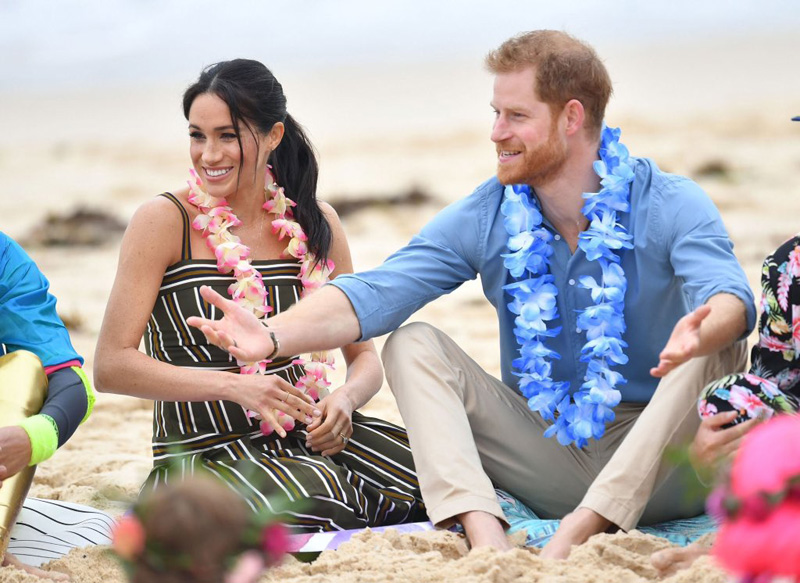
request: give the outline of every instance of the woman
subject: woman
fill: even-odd
[[[287,112],[282,87],[268,69],[258,62],[238,59],[210,66],[184,94],[183,109],[188,122],[193,173],[189,188],[157,196],[137,210],[123,239],[119,266],[99,338],[95,361],[95,379],[98,389],[154,400],[154,467],[143,488],[145,492],[200,465],[240,492],[253,510],[274,509],[296,531],[312,532],[388,524],[425,519],[406,435],[400,428],[355,412],[379,390],[383,374],[372,342],[347,345],[342,349],[347,365],[347,382],[325,396],[327,355],[317,355],[305,368],[294,358],[241,364],[187,325],[186,318],[222,316],[199,296],[199,287],[208,285],[260,317],[281,312],[319,285],[332,267],[331,278],[352,270],[348,246],[338,217],[329,205],[316,201],[317,161],[303,130]],[[143,335],[147,356],[137,351]],[[302,502],[287,507],[279,499]]]
[[[691,448],[693,460],[698,470],[715,466],[720,459],[728,458],[736,451],[743,435],[757,423],[778,413],[796,413],[800,407],[800,234],[780,245],[763,263],[761,284],[762,294],[759,327],[759,342],[752,348],[750,373],[730,375],[708,385],[701,394],[698,409],[703,421]]]

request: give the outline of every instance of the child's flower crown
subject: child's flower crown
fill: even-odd
[[[192,556],[189,552],[176,553],[164,548],[158,541],[148,540],[143,520],[139,515],[143,510],[137,506],[118,521],[112,530],[112,550],[120,560],[128,573],[132,573],[137,563],[146,565],[156,572],[184,571],[189,573],[193,572]],[[238,545],[235,545],[229,555],[219,559],[230,569],[236,569],[241,556],[245,556],[252,561],[254,555],[259,558],[263,568],[277,564],[290,549],[290,540],[288,531],[284,525],[275,521],[274,517],[267,513],[254,514],[243,532]]]
[[[706,503],[707,512],[719,522],[741,518],[746,518],[756,521],[765,520],[776,507],[786,500],[794,500],[800,503],[800,473],[789,478],[782,489],[772,492],[761,490],[744,497],[738,497],[733,493],[727,480],[715,489],[708,497]]]

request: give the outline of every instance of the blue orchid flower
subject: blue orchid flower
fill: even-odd
[[[620,129],[603,126],[598,160],[592,166],[600,179],[601,189],[598,193],[584,193],[583,213],[591,221],[588,230],[581,234],[578,243],[589,261],[599,261],[601,272],[600,282],[590,276],[579,277],[579,285],[589,291],[594,304],[578,313],[578,325],[585,330],[587,340],[582,349],[581,360],[588,363],[581,389],[571,396],[569,383],[553,381],[551,361],[561,356],[546,346],[546,339],[558,335],[562,327],[547,325],[558,318],[557,303],[558,290],[549,271],[552,234],[541,226],[543,218],[538,204],[527,185],[506,186],[501,207],[508,239],[509,253],[502,255],[504,266],[517,281],[503,287],[512,296],[507,308],[515,315],[514,334],[519,346],[519,357],[513,361],[521,392],[528,400],[528,406],[552,424],[545,432],[546,437],[555,436],[560,444],[585,447],[590,439],[599,439],[604,433],[606,424],[614,419],[613,407],[619,404],[621,396],[617,386],[626,382],[622,374],[610,367],[627,363],[626,344],[622,338],[625,331],[624,302],[627,284],[620,262],[619,250],[632,248],[631,237],[617,219],[617,213],[630,212],[629,193],[634,174],[627,148],[619,142]]]

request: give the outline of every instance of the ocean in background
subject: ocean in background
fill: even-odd
[[[0,0],[0,91],[69,88],[163,82],[190,78],[203,65],[240,55],[260,59],[279,70],[298,69],[310,71],[361,64],[387,64],[458,60],[478,62],[483,53],[518,31],[542,28],[564,29],[592,43],[602,53],[660,44],[678,45],[698,39],[733,38],[742,35],[800,33],[800,8],[795,0],[730,0],[726,1],[680,0],[645,2],[630,0],[572,0],[544,2],[540,0],[411,0],[378,2],[363,0],[244,0],[227,3],[205,0]]]
[[[490,106],[492,79],[483,69],[484,54],[518,31],[540,28],[563,29],[592,44],[606,63],[615,85],[606,120],[622,127],[631,150],[662,158],[675,172],[698,165],[698,150],[728,156],[716,144],[733,130],[774,137],[800,109],[800,6],[796,0],[761,0],[638,2],[631,0],[567,0],[544,2],[537,0],[415,0],[371,2],[364,0],[242,0],[226,3],[203,0],[0,0],[0,189],[0,227],[21,234],[46,210],[82,204],[114,210],[125,219],[151,193],[182,185],[187,166],[187,131],[180,105],[181,94],[205,65],[235,57],[255,57],[268,65],[283,84],[291,112],[308,130],[321,158],[320,193],[325,197],[392,196],[420,186],[445,203],[463,196],[495,171],[494,147],[488,139],[493,118]],[[753,141],[751,158],[756,161],[762,153]]]

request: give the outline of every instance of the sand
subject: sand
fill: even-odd
[[[452,117],[426,117],[419,102],[408,112],[392,99],[395,77],[383,70],[355,89],[352,84],[363,72],[354,71],[337,82],[334,73],[312,79],[289,78],[284,87],[302,95],[319,82],[331,96],[328,102],[314,103],[310,96],[295,99],[321,153],[321,198],[396,195],[416,186],[432,194],[434,201],[417,207],[367,209],[344,218],[356,269],[374,266],[405,241],[442,206],[464,195],[493,172],[493,149],[488,140],[490,117],[485,113],[491,81],[485,76],[435,64],[416,71],[417,81],[434,83],[431,93],[399,92],[403,100],[429,100],[441,107],[461,95]],[[0,200],[1,229],[20,239],[50,211],[64,211],[82,205],[109,212],[127,222],[136,207],[155,193],[181,185],[187,166],[183,123],[176,106],[181,84],[175,86],[64,93],[57,101],[46,95],[4,95],[6,118],[0,146],[0,172],[4,193]],[[651,84],[623,68],[611,122],[623,127],[623,140],[634,154],[652,157],[665,169],[696,178],[719,206],[752,287],[757,295],[761,261],[774,247],[800,229],[800,125],[788,122],[793,112],[779,86],[762,86],[762,95],[750,89],[745,100],[727,85],[711,104],[705,97]],[[383,534],[368,533],[307,565],[291,559],[265,576],[264,581],[310,582],[363,581],[602,581],[631,582],[660,580],[649,562],[649,554],[668,545],[665,541],[638,533],[596,536],[564,562],[542,561],[536,551],[518,549],[505,555],[481,549],[467,554],[463,540],[448,532],[400,536],[391,531]],[[150,467],[151,403],[102,393],[92,417],[56,455],[39,467],[30,495],[88,504],[118,515],[133,500]],[[119,240],[97,248],[31,248],[30,253],[50,279],[60,313],[76,323],[72,339],[91,371],[95,343],[116,267]],[[413,319],[429,321],[452,336],[487,370],[499,376],[496,318],[476,282],[469,282],[448,297],[423,308]],[[103,548],[74,551],[50,566],[84,583],[125,581],[122,572]],[[348,92],[378,91],[396,116],[373,120],[344,98]],[[665,581],[725,582],[725,574],[706,558]],[[391,394],[385,386],[365,410],[395,422],[401,421]],[[787,74],[773,61],[744,62],[757,79],[778,79]],[[12,569],[0,569],[0,583],[35,581]],[[666,50],[656,53],[661,65],[696,54],[687,49],[674,56]],[[674,85],[687,87],[704,74],[689,67]],[[641,106],[648,93],[660,96],[656,113]],[[37,112],[37,134],[26,130],[25,115]],[[797,54],[797,40],[785,39],[787,54]],[[476,97],[457,93],[458,86],[484,92]],[[721,48],[705,48],[702,56],[713,58]],[[629,93],[637,81],[645,93]],[[335,104],[339,108],[334,120],[328,115]],[[671,110],[670,95],[681,105]],[[397,76],[408,83],[408,70]],[[714,90],[705,79],[704,90]]]

